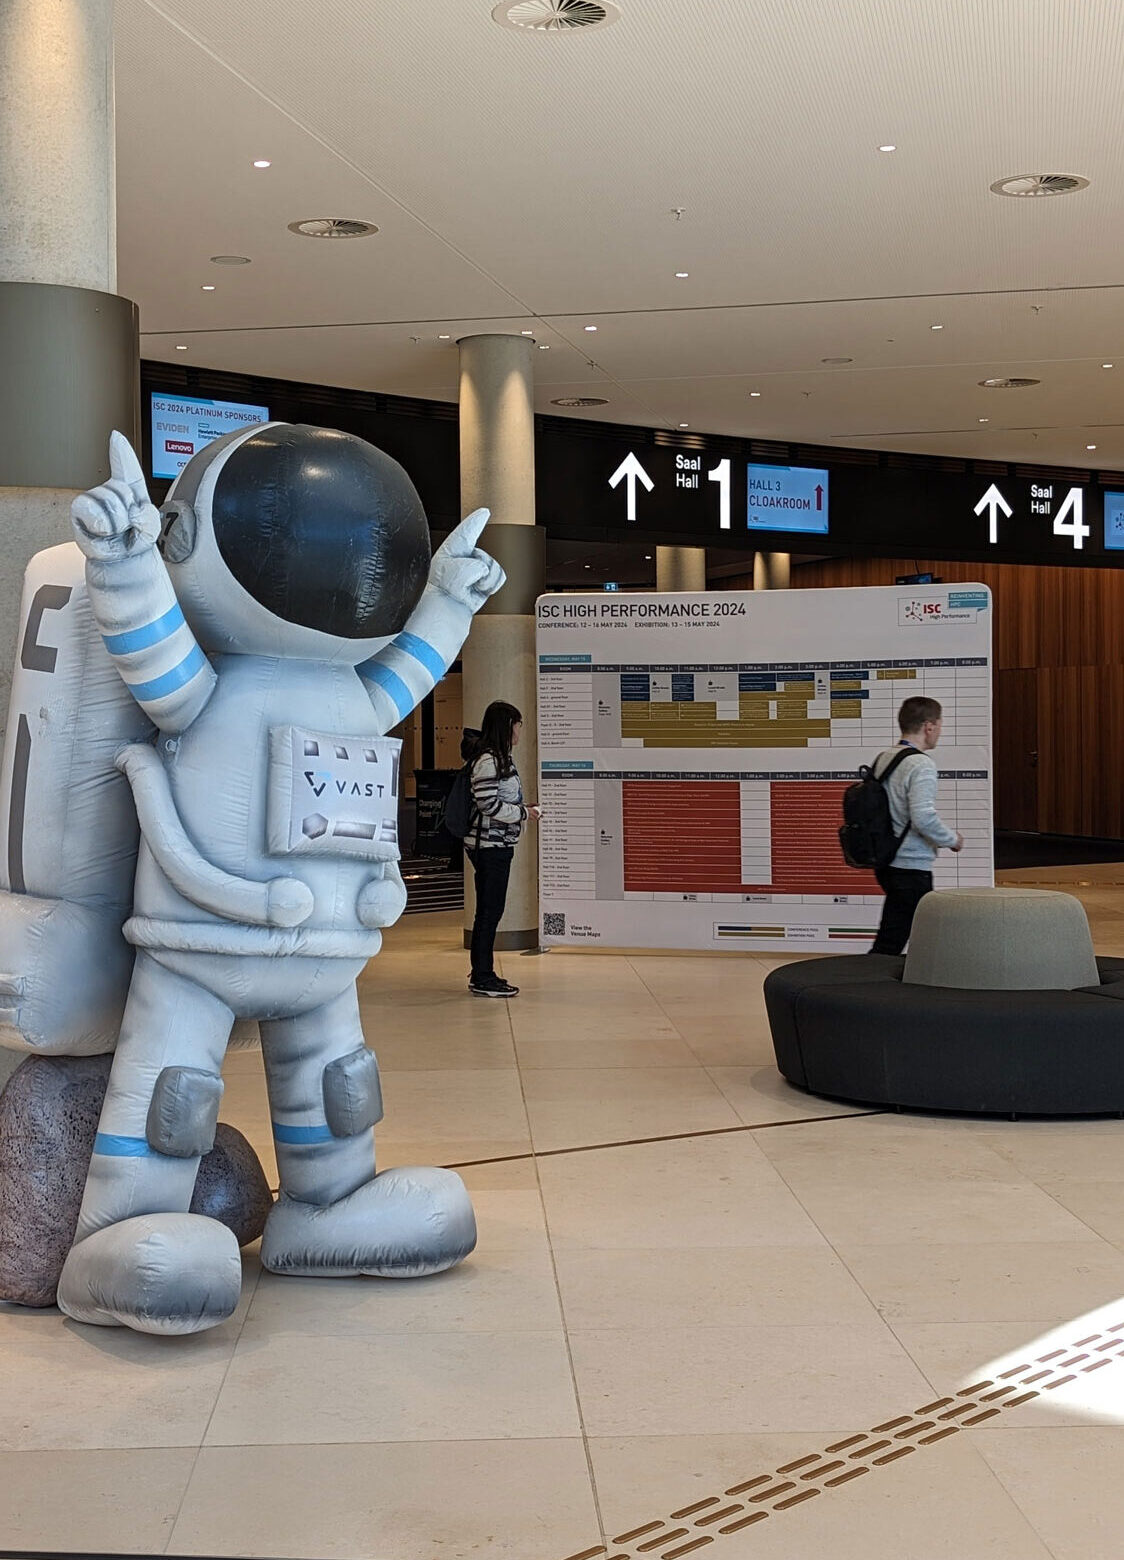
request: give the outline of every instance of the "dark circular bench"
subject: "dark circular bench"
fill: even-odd
[[[1124,1114],[1124,959],[1097,958],[1100,984],[1069,990],[993,990],[902,983],[904,958],[869,954],[800,961],[771,971],[763,986],[778,1068],[790,1084],[813,1093],[852,1102],[917,1109],[1005,1115]]]

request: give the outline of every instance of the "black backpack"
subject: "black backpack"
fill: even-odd
[[[891,760],[881,775],[876,775],[871,766],[864,765],[859,768],[859,780],[848,787],[843,796],[843,825],[838,832],[844,858],[849,867],[881,869],[890,865],[909,831],[909,823],[900,835],[894,831],[885,783],[897,767],[917,750],[911,747],[903,747]]]
[[[479,749],[480,732],[473,728],[463,728],[461,743],[461,757],[465,761],[455,778],[443,804],[440,817],[440,825],[452,838],[464,842],[473,829],[473,816],[476,811],[473,802],[471,788],[471,768]]]

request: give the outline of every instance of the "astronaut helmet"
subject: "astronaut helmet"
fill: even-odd
[[[258,654],[359,664],[381,650],[402,629],[425,587],[430,558],[429,530],[420,498],[405,470],[388,455],[354,435],[319,427],[270,422],[225,434],[196,453],[176,479],[163,506],[160,544],[181,608],[199,643],[209,652]]]

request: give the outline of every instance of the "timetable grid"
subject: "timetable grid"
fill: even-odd
[[[725,594],[719,611],[695,613],[696,598],[685,593],[641,594],[607,604],[594,593],[544,599],[537,611],[542,943],[631,947],[854,953],[870,947],[884,901],[874,873],[848,865],[839,840],[845,794],[880,753],[896,747],[900,706],[911,695],[939,701],[944,723],[935,751],[940,818],[965,837],[962,852],[937,851],[933,874],[937,888],[977,888],[993,884],[991,745],[991,596],[984,586],[886,588]]]

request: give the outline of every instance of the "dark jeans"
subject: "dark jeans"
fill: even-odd
[[[921,899],[933,889],[933,874],[925,871],[889,867],[876,870],[877,881],[886,895],[879,930],[871,951],[876,953],[897,955],[902,952],[909,938],[916,908]]]
[[[471,938],[471,974],[474,982],[494,976],[493,956],[496,933],[504,911],[513,854],[511,845],[468,849],[467,854],[473,866],[476,898],[475,914]]]

